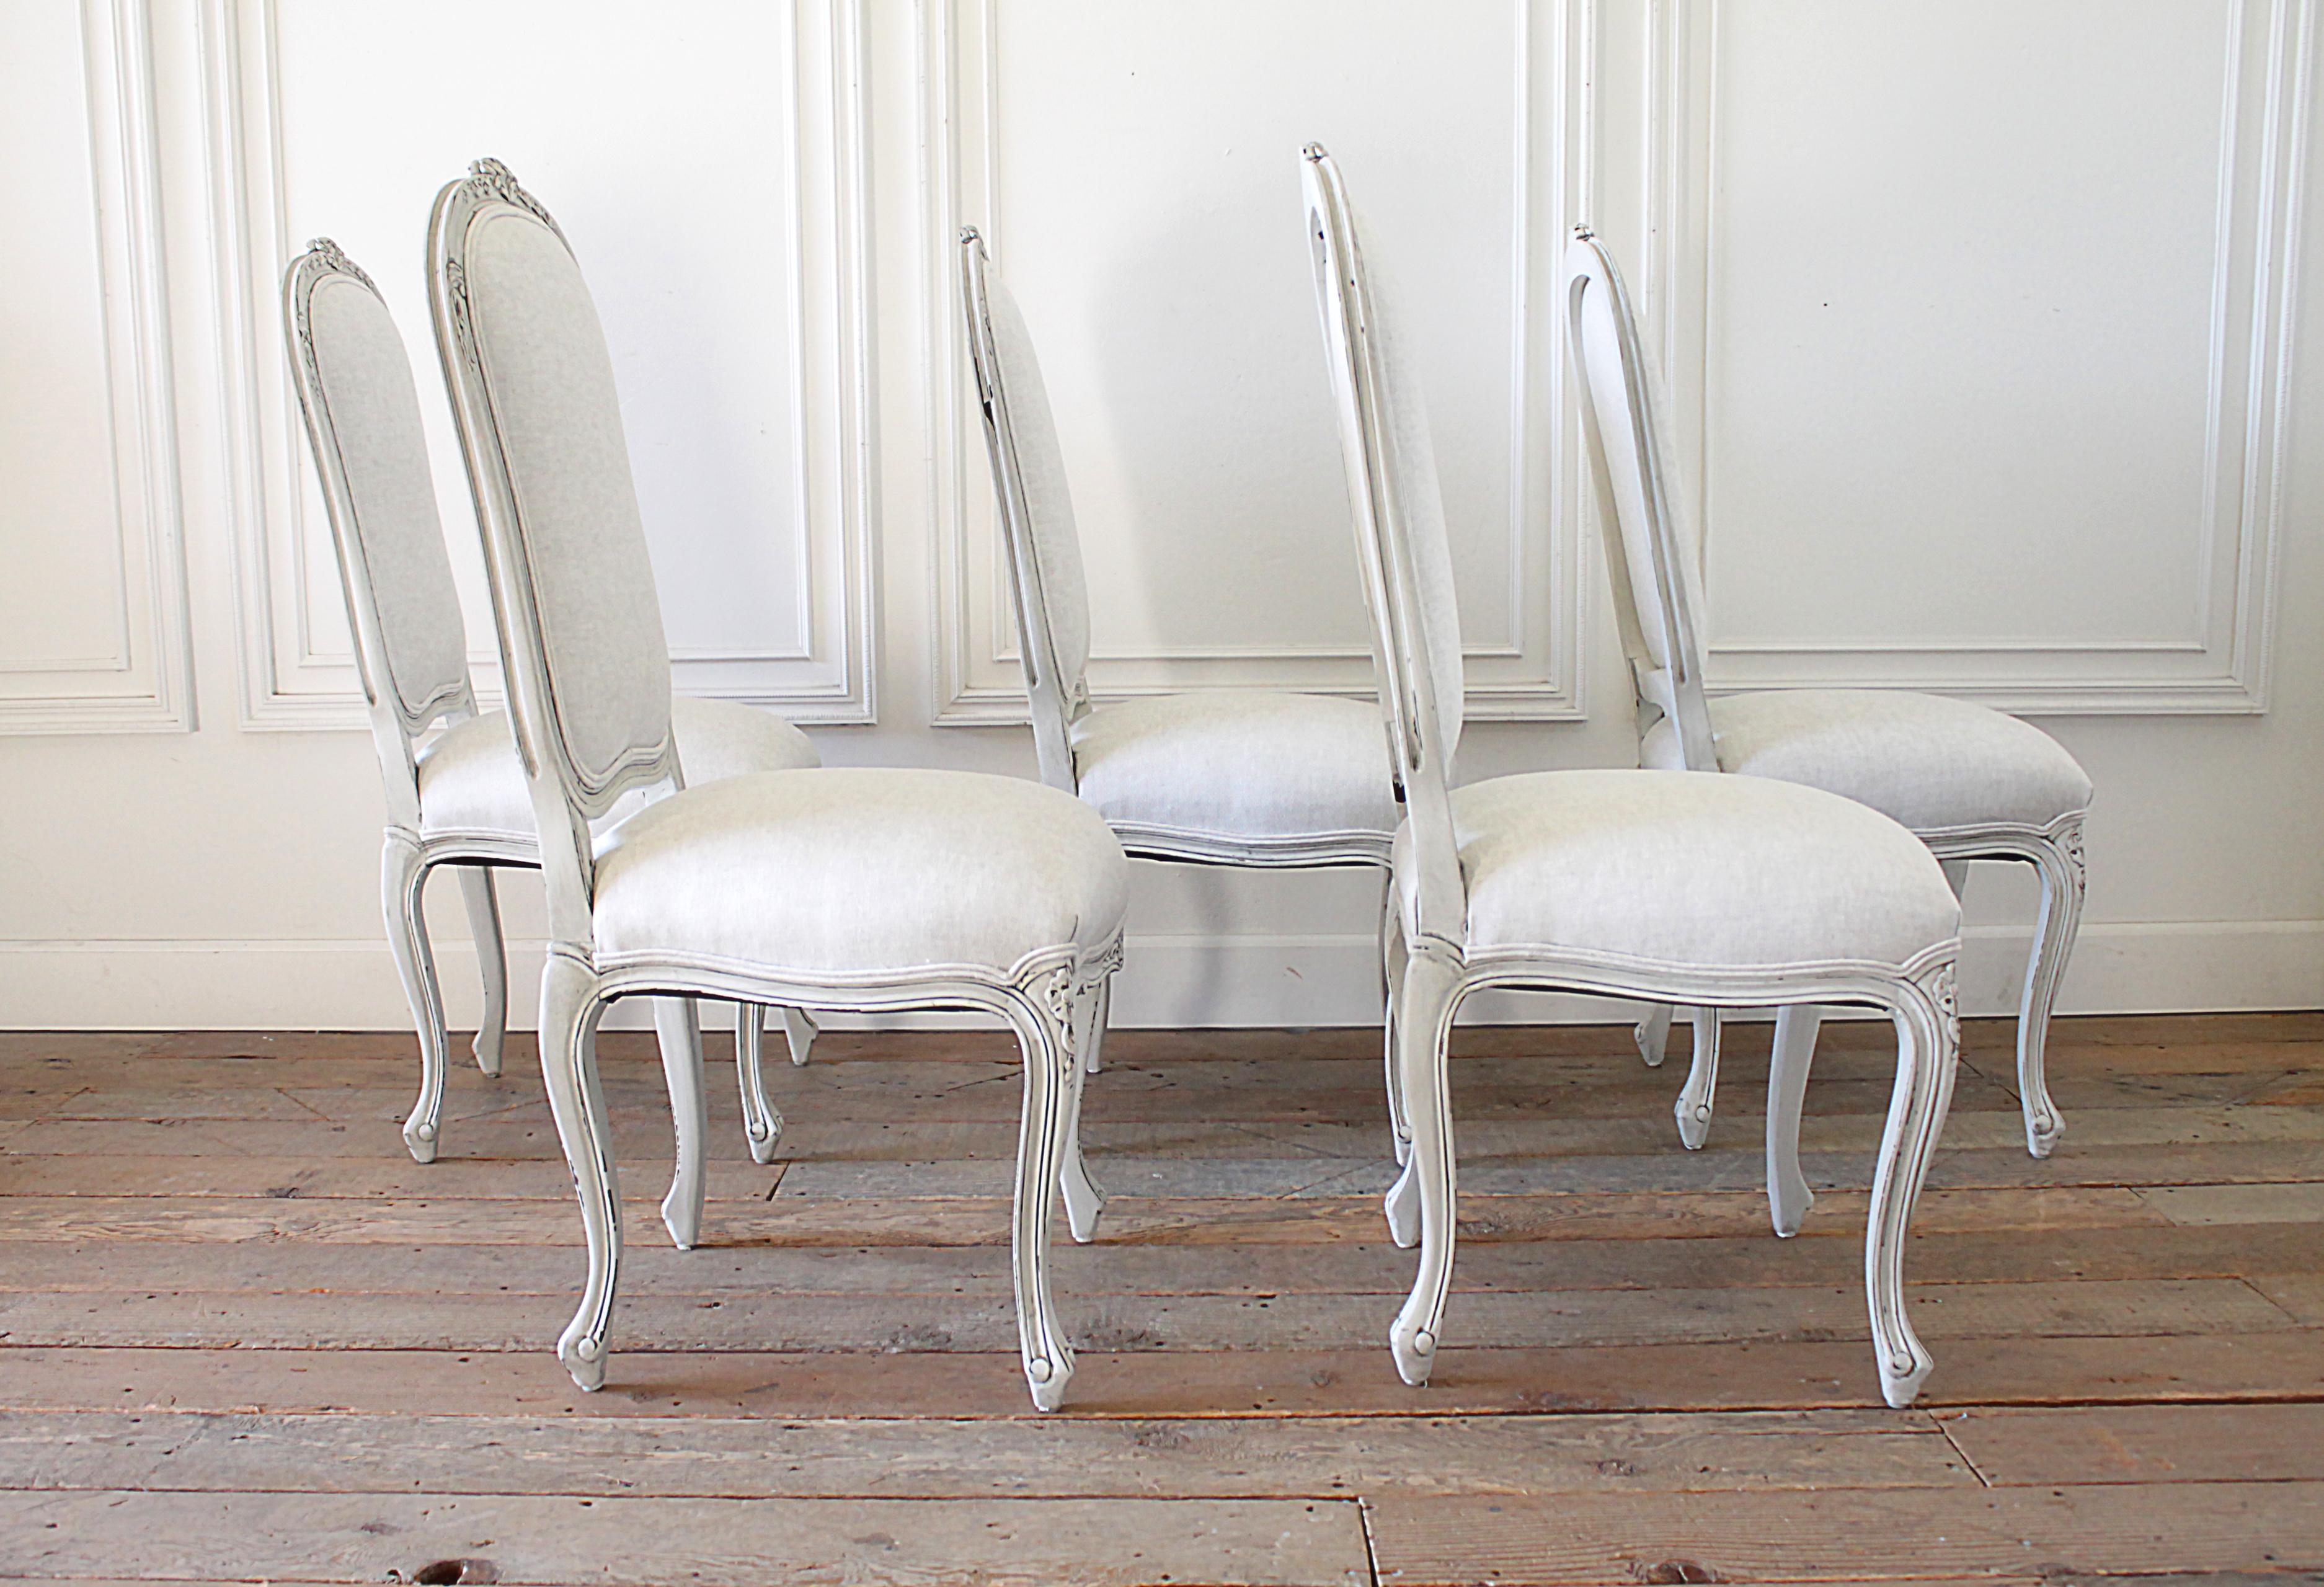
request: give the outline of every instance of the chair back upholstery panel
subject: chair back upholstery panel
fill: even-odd
[[[1569,248],[1565,267],[1568,343],[1580,387],[1585,434],[1622,635],[1641,701],[1643,732],[1655,716],[1673,716],[1687,769],[1717,770],[1704,691],[1697,544],[1687,530],[1667,458],[1669,432],[1621,276],[1609,254],[1596,239],[1582,235]]]
[[[633,484],[611,360],[598,317],[576,262],[558,231],[503,171],[480,161],[478,174],[447,188],[438,202],[436,254],[439,331],[450,331],[447,353],[500,604],[505,651],[535,689],[515,688],[520,741],[529,758],[546,753],[581,817],[602,817],[623,791],[675,775],[668,648]]]
[[[1086,706],[1085,671],[1092,644],[1086,579],[1062,449],[1032,338],[1012,294],[988,262],[981,237],[972,228],[963,234],[963,286],[967,334],[992,466],[1001,528],[1014,578],[1018,623],[1047,781],[1074,790],[1065,728]],[[1058,783],[1050,762],[1058,760],[1066,780]]]
[[[1337,167],[1318,145],[1303,150],[1307,218],[1359,558],[1373,620],[1374,650],[1392,756],[1406,807],[1410,863],[1398,861],[1407,940],[1433,937],[1455,946],[1465,940],[1466,904],[1449,800],[1451,766],[1462,710],[1461,650],[1449,548],[1436,484],[1432,446],[1398,308],[1380,291]]]
[[[327,239],[294,262],[286,281],[286,302],[301,403],[338,553],[340,570],[367,695],[392,706],[404,735],[415,735],[447,709],[470,703],[466,630],[442,531],[413,374],[404,344],[382,298]]]

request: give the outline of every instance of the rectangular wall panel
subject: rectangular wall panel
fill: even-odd
[[[2264,706],[2277,509],[2276,470],[2312,0],[1966,0],[1940,6],[1866,6],[1849,0],[1688,0],[1674,7],[1659,85],[1669,159],[1657,220],[1671,246],[1657,281],[1705,552],[1714,683],[1733,687],[1876,685],[1939,688],[2032,712],[2252,711]]]
[[[14,220],[0,260],[0,542],[9,549],[11,576],[0,584],[0,734],[184,729],[192,725],[156,164],[150,40],[142,0],[87,0],[0,9],[0,208]]]
[[[981,427],[965,367],[953,236],[963,223],[981,228],[1038,343],[1074,494],[1094,614],[1091,690],[1100,699],[1209,686],[1370,692],[1372,667],[1302,216],[1298,148],[1311,139],[1330,146],[1378,233],[1379,254],[1412,298],[1460,585],[1472,715],[1539,720],[1578,715],[1580,623],[1570,471],[1572,450],[1553,315],[1554,275],[1589,143],[1576,87],[1588,6],[1517,2],[1419,8],[1383,3],[1102,5],[1067,0],[950,0],[929,7],[933,178],[931,324],[941,404],[937,720],[961,723],[1023,720],[1023,683]]]
[[[614,3],[561,7],[552,22],[522,0],[439,0],[357,10],[214,0],[210,19],[218,220],[238,351],[245,708],[251,725],[358,725],[359,693],[328,536],[281,357],[277,291],[281,266],[311,235],[329,234],[378,281],[415,359],[445,520],[484,687],[496,688],[490,610],[464,476],[434,355],[425,287],[424,235],[435,191],[482,154],[503,158],[558,217],[587,273],[612,346],[633,466],[680,687],[771,705],[806,720],[866,721],[872,713],[861,429],[860,102],[855,9],[849,0],[705,4],[650,18]]]

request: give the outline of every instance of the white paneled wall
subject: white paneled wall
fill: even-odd
[[[1719,680],[1930,686],[2037,714],[2095,776],[2090,911],[2064,1002],[2078,1010],[2317,1006],[2324,992],[2324,425],[2310,153],[2318,0],[1668,0],[1641,7],[1581,0],[696,0],[682,7],[482,0],[353,7],[290,0],[26,0],[0,10],[0,193],[16,223],[0,264],[0,730],[12,796],[0,825],[0,1026],[399,1026],[405,1018],[375,918],[378,797],[333,567],[281,358],[276,278],[307,236],[331,234],[379,280],[413,348],[481,676],[496,669],[478,556],[428,340],[421,243],[433,190],[480,153],[502,157],[557,211],[588,270],[611,335],[680,685],[770,705],[811,724],[828,761],[1031,770],[982,452],[956,338],[954,233],[982,227],[1042,343],[1087,540],[1101,697],[1208,685],[1362,690],[1370,675],[1300,221],[1296,146],[1326,141],[1425,303],[1423,364],[1443,463],[1471,663],[1464,775],[1628,761],[1629,709],[1583,508],[1550,285],[1568,228],[1588,218],[1628,263],[1664,356],[1706,541]],[[1374,879],[1140,868],[1119,1017],[1133,1022],[1326,1022],[1372,1018]],[[2033,901],[2025,881],[2000,869],[1971,883],[1968,1002],[1997,1010],[2010,994]],[[438,919],[456,1023],[475,1007],[456,909]],[[520,976],[537,965],[538,901],[507,885]]]

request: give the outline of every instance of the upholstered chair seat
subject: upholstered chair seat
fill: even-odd
[[[609,974],[635,961],[760,971],[816,982],[976,969],[1005,982],[1031,956],[1060,951],[1087,958],[1120,937],[1126,904],[1126,870],[1120,847],[1097,813],[1071,796],[1026,780],[969,772],[879,768],[768,772],[684,789],[613,826],[596,845],[595,964]]]
[[[1708,713],[1720,770],[1820,788],[1863,803],[1922,834],[2006,822],[2041,829],[2089,807],[2093,785],[2078,762],[2049,734],[2022,720],[1970,702],[1890,690],[1771,690],[1711,699]],[[1642,741],[1642,762],[1651,768],[1679,769],[1683,760],[1674,722],[1665,717]]]
[[[417,757],[421,831],[429,835],[498,836],[531,844],[536,827],[530,795],[506,714],[496,710],[458,722],[420,750]],[[796,726],[767,711],[738,703],[674,695],[671,713],[681,763],[690,784],[702,784],[748,773],[816,767],[821,761],[812,741]]]
[[[1347,851],[1394,830],[1400,817],[1386,768],[1384,734],[1378,706],[1370,701],[1290,693],[1210,691],[1134,699],[1097,708],[1069,725],[1078,791],[1134,849],[1140,841],[1189,843],[1206,837],[1260,846]]]
[[[1451,791],[1453,834],[1467,889],[1468,949],[1472,958],[1508,952],[1589,954],[1658,968],[1715,966],[1762,974],[1866,962],[1900,967],[1956,933],[1960,909],[1936,860],[1908,831],[1858,803],[1814,789],[1775,782],[1723,782],[1712,772],[1568,770],[1502,777]],[[1398,838],[1399,875],[1415,876],[1408,828]]]

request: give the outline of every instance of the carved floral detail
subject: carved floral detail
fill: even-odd
[[[466,186],[472,196],[479,200],[496,199],[525,210],[562,239],[562,231],[543,206],[522,188],[507,166],[496,159],[487,157],[472,162]]]
[[[346,254],[334,239],[327,236],[313,238],[308,245],[308,252],[315,256],[327,267],[334,272],[350,275],[375,292],[377,289],[370,277]]]
[[[1957,1048],[1960,1038],[1956,965],[1949,962],[1940,966],[1929,983],[1929,988],[1950,1039]]]

